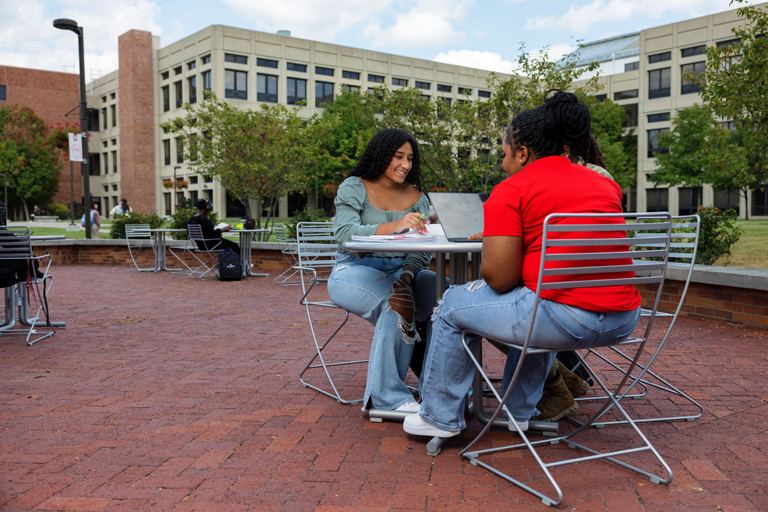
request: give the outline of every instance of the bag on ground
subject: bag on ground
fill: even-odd
[[[218,279],[221,281],[236,281],[242,279],[242,269],[240,259],[236,253],[230,249],[224,249],[218,253]]]

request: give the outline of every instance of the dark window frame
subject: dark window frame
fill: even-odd
[[[290,71],[301,72],[306,73],[308,65],[304,64],[295,63],[291,62],[287,62],[286,67],[287,70]]]
[[[448,85],[438,84],[437,87],[437,92],[444,92],[451,93],[452,91],[452,86]]]
[[[414,86],[419,89],[426,90],[431,90],[431,82],[427,82],[421,81],[416,80]]]
[[[626,127],[636,127],[638,124],[638,110],[639,106],[636,102],[631,104],[624,104],[620,105],[625,109],[628,117]]]
[[[636,70],[640,69],[639,68],[639,60],[635,62],[625,63],[624,68],[624,72],[628,72]]]
[[[162,141],[163,149],[163,153],[164,165],[168,166],[171,165],[171,152],[170,139],[165,139]]]
[[[380,75],[371,74],[369,73],[367,78],[369,82],[376,83],[385,83],[385,77]]]
[[[663,52],[651,55],[648,56],[648,60],[649,64],[668,61],[671,60],[671,51],[666,51],[668,52]]]
[[[225,53],[224,59],[226,63],[227,62],[238,64],[242,64],[247,65],[248,56],[246,56],[228,53]]]
[[[248,86],[248,71],[225,69],[225,98],[233,99],[246,100],[248,99],[248,94],[247,90]],[[226,89],[227,73],[233,73],[233,81],[234,89]],[[241,80],[239,80],[240,75],[243,75],[242,81],[244,87],[243,89],[237,88],[240,84]]]
[[[649,123],[664,122],[670,120],[671,116],[669,111],[664,113],[648,114],[647,117],[647,122]]]
[[[257,67],[265,67],[274,69],[278,69],[279,63],[277,60],[268,59],[262,58],[258,58],[257,56]]]
[[[110,106],[110,113],[112,120],[112,127],[116,127],[117,125],[117,111],[116,104],[115,106],[114,104]]]
[[[188,70],[192,70],[197,68],[196,60],[195,60],[192,61],[187,63]]]
[[[161,73],[161,79],[164,80],[168,79],[169,77],[169,72],[167,71]],[[101,101],[106,102],[106,97],[103,97]]]
[[[212,72],[213,71],[209,70],[202,73],[201,72],[203,90],[212,90]]]
[[[639,96],[639,89],[630,90],[615,92],[614,95],[613,100],[616,101],[631,99],[637,99]]]
[[[175,91],[175,108],[177,109],[182,107],[183,103],[183,84],[181,80],[173,83]]]
[[[657,142],[660,135],[665,132],[669,131],[669,128],[660,128],[656,129],[647,130],[647,158],[654,158],[656,154],[667,153],[669,148],[660,147]]]
[[[698,46],[681,49],[681,58],[686,58],[698,55],[703,55],[706,45],[700,45]]]
[[[177,75],[181,74],[183,70],[182,66],[178,66],[173,69],[175,75]]]
[[[209,64],[211,61],[211,54],[204,56],[201,59],[201,65]]]
[[[706,68],[706,62],[704,61],[681,65],[681,95],[697,93],[701,91],[701,85],[697,82],[687,80],[684,78],[685,74],[691,71],[695,73],[697,77],[704,73]],[[697,71],[697,66],[700,69]]]
[[[492,92],[490,91],[478,90],[478,97],[481,98],[491,98],[492,96]]]
[[[342,70],[342,78],[347,79],[360,80],[361,73],[352,71]]]
[[[335,70],[336,69],[319,66],[315,66],[315,74],[317,75],[328,76],[334,76]]]
[[[161,92],[163,104],[163,112],[170,112],[170,86],[166,85],[161,88]],[[105,117],[106,119],[106,112]],[[106,124],[105,127],[106,130]]]
[[[649,90],[648,88],[649,99],[652,99],[665,97],[669,97],[671,93],[671,68],[667,67],[649,71],[648,74]],[[667,80],[667,86],[663,88],[664,80],[664,72],[668,73]],[[653,77],[657,74],[658,78]],[[653,86],[658,85],[658,88]],[[655,85],[654,82],[658,82]]]
[[[287,101],[288,104],[295,104],[301,101],[307,101],[307,79],[300,78],[288,77],[286,81]],[[298,96],[299,83],[303,84],[304,93],[303,97]],[[294,95],[290,95],[292,87],[291,81],[293,81],[293,89],[295,93]]]
[[[334,100],[334,93],[335,83],[319,81],[315,81],[315,107],[319,108],[323,108],[327,105],[332,104]],[[322,95],[317,94],[318,90],[318,86],[320,86],[323,88]],[[328,92],[330,89],[330,100],[326,100],[329,96]]]
[[[393,86],[397,86],[406,87],[408,86],[408,79],[404,79],[400,78],[392,77],[391,81]]]
[[[187,78],[188,83],[188,87],[189,103],[193,104],[197,103],[197,76],[195,75]]]
[[[646,212],[664,212],[668,211],[669,205],[669,188],[653,188],[651,189],[646,189]],[[650,209],[648,206],[648,198],[650,192],[655,192],[656,199],[655,201],[656,205]],[[666,193],[666,204],[662,204],[662,192]]]
[[[466,95],[471,96],[472,94],[472,88],[458,87],[457,91],[459,95]]]
[[[261,73],[257,73],[257,101],[276,103],[278,102],[278,81],[279,77],[275,75],[270,75]],[[271,91],[271,85],[274,85],[274,92]],[[264,85],[263,92],[261,85]]]

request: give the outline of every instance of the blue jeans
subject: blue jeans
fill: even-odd
[[[413,341],[405,339],[398,325],[400,316],[390,309],[389,300],[393,285],[402,272],[404,259],[400,257],[386,258],[367,256],[361,259],[356,256],[339,253],[336,264],[327,283],[330,300],[336,305],[366,320],[375,327],[369,360],[366,388],[363,403],[363,411],[371,400],[374,408],[391,410],[413,400],[413,396],[404,382],[413,351]],[[436,302],[436,275],[433,271],[423,270],[413,278],[413,290],[415,302],[414,323],[428,320]]]
[[[496,293],[481,280],[449,288],[435,312],[422,376],[421,391],[422,402],[420,414],[423,419],[444,430],[459,431],[465,428],[463,402],[472,384],[475,368],[461,341],[462,329],[470,329],[494,339],[522,344],[525,340],[534,306],[535,293],[523,285],[503,294]],[[532,336],[531,346],[562,351],[612,345],[627,338],[635,328],[640,318],[640,308],[630,311],[610,313],[592,312],[540,298]],[[530,419],[541,396],[550,367],[556,354],[528,354],[506,405],[516,420],[524,422]],[[519,360],[520,352],[511,348],[503,371],[502,394],[506,391]],[[481,336],[468,337],[468,344],[476,356],[480,347]]]

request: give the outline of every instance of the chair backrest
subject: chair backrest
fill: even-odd
[[[189,239],[196,241],[204,241],[205,239],[203,235],[201,226],[198,224],[189,224],[188,229]]]
[[[2,226],[0,229],[0,260],[7,259],[25,259],[33,257],[32,251],[30,231],[28,226]]]
[[[287,227],[283,224],[277,224],[273,227],[276,240],[278,243],[282,242],[295,241],[295,239],[289,239],[287,235]]]
[[[151,231],[150,233],[151,226],[148,224],[126,224],[125,229],[126,239],[151,239]]]
[[[309,267],[319,270],[328,270],[332,269],[336,262],[336,256],[339,245],[336,240],[334,233],[332,222],[300,222],[297,227],[297,251],[298,265],[305,267]]]
[[[555,213],[547,216],[543,224],[542,249],[536,295],[537,303],[542,290],[578,288],[595,288],[622,285],[635,285],[657,284],[657,289],[651,314],[642,339],[646,340],[659,305],[669,257],[672,224],[671,215],[662,213],[585,214],[567,214]],[[589,219],[635,219],[635,222],[610,224],[598,223],[581,223]],[[610,278],[610,274],[645,271],[655,274],[630,277],[619,275]],[[547,262],[570,262],[575,266],[564,268],[547,268]],[[580,280],[543,281],[554,276],[579,276]],[[530,341],[536,310],[534,311],[526,343]],[[615,264],[615,259],[632,259],[628,264]],[[662,219],[657,223],[641,222],[646,219]],[[594,274],[602,274],[596,279],[582,279]],[[636,245],[638,234],[643,240],[643,246]],[[627,250],[609,250],[616,246],[625,246]],[[631,232],[637,236],[631,237],[621,232]],[[615,237],[601,237],[601,234],[611,234]],[[561,252],[563,247],[574,252]]]

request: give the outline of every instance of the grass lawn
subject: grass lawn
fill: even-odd
[[[735,224],[744,231],[740,239],[734,246],[732,250],[732,258],[726,265],[730,267],[740,267],[764,269],[768,269],[768,220],[740,220]],[[724,262],[718,261],[718,265]]]

